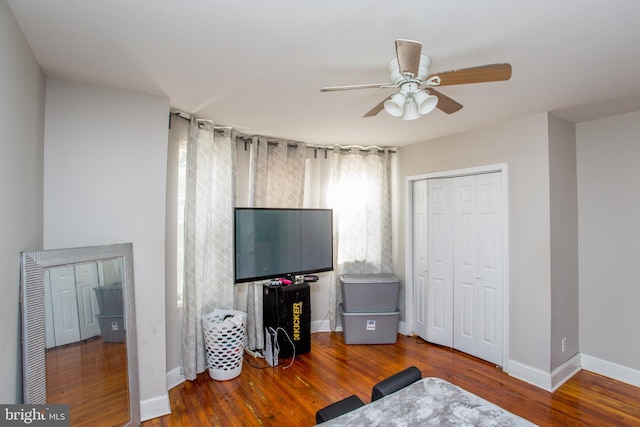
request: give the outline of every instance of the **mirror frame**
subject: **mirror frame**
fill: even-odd
[[[46,404],[46,386],[44,288],[44,270],[53,267],[96,261],[113,258],[121,258],[123,265],[123,297],[125,322],[127,326],[126,335],[126,345],[128,365],[129,412],[130,418],[126,426],[140,426],[140,410],[136,321],[134,290],[133,257],[133,243],[37,251],[21,252],[21,287],[23,374],[23,396],[25,404]]]

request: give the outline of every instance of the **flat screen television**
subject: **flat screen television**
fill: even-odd
[[[235,208],[234,235],[234,278],[236,283],[317,273],[333,270],[333,262],[332,209],[240,208]]]

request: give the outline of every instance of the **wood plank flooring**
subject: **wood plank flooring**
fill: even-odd
[[[69,404],[70,426],[120,426],[129,420],[129,399],[127,383],[127,360],[125,343],[104,342],[98,338],[51,349],[46,352],[47,382],[47,403]]]
[[[365,402],[369,402],[372,387],[377,382],[411,365],[415,365],[422,371],[423,377],[432,376],[442,378],[541,426],[640,426],[640,389],[585,371],[578,373],[553,394],[513,378],[491,364],[450,349],[432,345],[414,337],[398,336],[398,343],[391,345],[345,345],[341,333],[313,333],[311,352],[297,357],[292,365],[288,367],[290,359],[281,360],[281,366],[269,367],[263,360],[245,356],[242,374],[235,379],[223,382],[211,380],[207,372],[199,375],[195,381],[188,381],[168,391],[173,414],[143,422],[142,427],[191,426],[310,426],[315,424],[315,414],[318,409],[355,393]]]

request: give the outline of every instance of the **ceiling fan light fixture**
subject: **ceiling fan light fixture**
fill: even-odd
[[[402,92],[398,92],[389,99],[384,102],[384,109],[391,115],[395,117],[399,117],[403,116],[406,100],[406,96]]]
[[[414,99],[408,99],[405,106],[404,110],[404,114],[402,116],[402,120],[414,120],[420,117],[419,110],[418,112],[418,107]]]
[[[438,97],[431,95],[426,91],[420,90],[415,94],[414,98],[417,105],[417,108],[420,115],[424,115],[430,113],[436,106],[438,102]]]

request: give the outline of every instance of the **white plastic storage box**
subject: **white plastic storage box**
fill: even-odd
[[[125,342],[125,337],[124,322],[123,315],[104,315],[100,314],[95,317],[97,317],[103,342]]]
[[[392,344],[397,342],[398,324],[400,316],[400,312],[396,307],[396,311],[392,312],[360,313],[351,313],[345,312],[342,303],[339,307],[342,320],[343,330],[343,335],[345,344]]]
[[[202,321],[209,375],[212,379],[220,381],[233,379],[241,374],[244,350],[246,320],[247,316],[245,312],[229,310],[216,309],[212,312],[202,317]]]
[[[376,312],[395,312],[398,306],[399,290],[400,281],[394,274],[344,274],[339,277],[342,290],[342,299],[345,313],[350,313],[365,312],[369,313]]]

